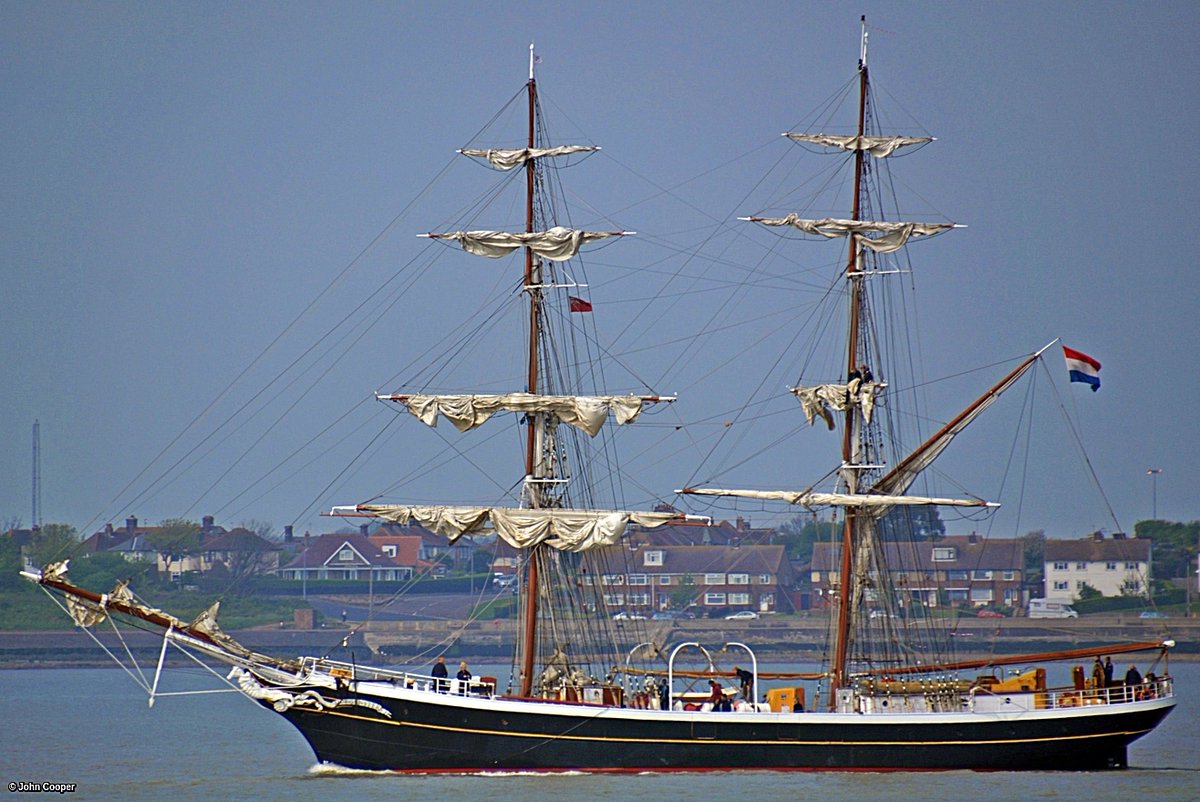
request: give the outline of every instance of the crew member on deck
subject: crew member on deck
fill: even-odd
[[[753,693],[753,682],[754,676],[751,672],[734,665],[734,671],[740,682],[741,688],[741,693],[744,699],[750,702],[754,702]]]
[[[445,692],[446,686],[446,680],[448,676],[448,670],[446,665],[444,656],[439,656],[432,668],[431,675],[435,680],[435,689],[439,692]]]

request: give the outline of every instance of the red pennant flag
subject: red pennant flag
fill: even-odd
[[[578,312],[583,313],[585,312],[593,312],[593,305],[584,299],[573,296],[569,296],[569,311],[573,313]]]

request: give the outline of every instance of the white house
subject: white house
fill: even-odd
[[[1090,586],[1105,596],[1119,596],[1126,595],[1149,596],[1151,572],[1151,540],[1131,538],[1119,533],[1107,539],[1098,532],[1086,538],[1078,540],[1062,540],[1046,539],[1045,544],[1045,598],[1066,601],[1076,601],[1085,585]]]

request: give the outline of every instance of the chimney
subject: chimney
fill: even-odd
[[[740,531],[746,531],[749,527],[746,521],[741,515],[736,518],[736,529]]]
[[[1095,542],[1099,542],[1103,541],[1103,532],[1100,530],[1093,532],[1091,537]]]
[[[212,530],[214,527],[214,516],[210,515],[206,515],[202,517],[202,530],[206,532]]]
[[[293,525],[284,525],[284,542],[289,543],[294,540]]]
[[[137,529],[138,521],[135,516],[129,516],[126,520],[125,527],[127,533],[131,536],[135,534]]]
[[[976,532],[971,532],[968,537],[969,544],[974,545],[978,543],[978,537]]]
[[[110,537],[114,534],[114,530],[111,522],[105,524],[104,530],[104,534]]]
[[[360,535],[364,537],[369,537],[368,531],[369,525],[365,523],[360,525],[359,530]]]

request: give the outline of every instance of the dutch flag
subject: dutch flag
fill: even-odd
[[[1097,391],[1100,387],[1100,379],[1098,374],[1102,364],[1095,359],[1079,351],[1063,346],[1064,355],[1071,382],[1081,382],[1089,384],[1093,392]]]

